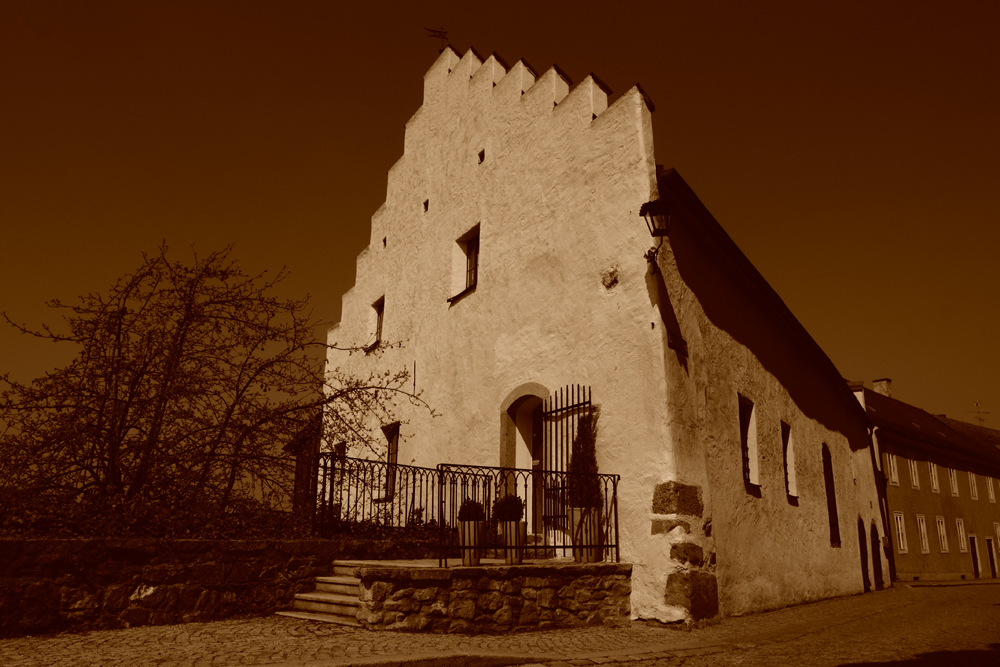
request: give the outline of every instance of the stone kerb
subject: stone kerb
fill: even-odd
[[[614,563],[568,564],[439,568],[360,567],[357,575],[361,580],[360,607],[356,618],[368,629],[477,634],[598,625],[613,625],[629,620],[632,565]]]

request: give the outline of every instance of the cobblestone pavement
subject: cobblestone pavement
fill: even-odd
[[[637,622],[624,627],[534,632],[500,636],[467,636],[374,632],[274,616],[238,620],[0,640],[0,664],[4,667],[78,666],[169,667],[217,667],[256,666],[321,667],[356,664],[543,664],[553,666],[627,663],[647,667],[721,665],[839,665],[901,661],[907,665],[956,664],[1000,665],[1000,585],[910,588],[905,586],[873,594],[836,599],[750,616],[726,619],[718,624],[688,632]]]

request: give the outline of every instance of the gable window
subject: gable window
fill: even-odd
[[[938,473],[936,464],[930,461],[929,466],[931,489],[933,493],[940,493]]]
[[[841,547],[841,542],[839,528],[839,518],[834,483],[834,477],[831,453],[826,443],[822,444],[822,458],[827,500],[829,524],[830,524],[830,539],[832,547]]]
[[[791,497],[798,497],[795,466],[795,460],[794,445],[789,425],[781,421],[781,431],[783,451],[786,494]]]
[[[920,542],[921,553],[929,553],[930,549],[925,518],[924,515],[917,515],[917,519],[918,531]]]
[[[948,472],[949,476],[949,480],[951,491],[952,496],[959,496],[959,492],[957,480],[957,474],[954,468],[949,468]]]
[[[976,477],[974,473],[970,472],[968,474],[971,498],[974,500],[978,500],[978,491]]]
[[[454,296],[448,299],[449,303],[453,303],[467,294],[475,290],[478,282],[478,263],[480,251],[480,226],[477,225],[457,240],[452,259],[452,292]]]
[[[894,486],[899,486],[899,479],[897,463],[895,454],[890,453],[886,453],[887,464],[886,467],[888,474],[889,483]]]
[[[957,518],[956,523],[959,545],[960,551],[964,553],[968,551],[968,547],[965,533],[964,522],[962,518]]]
[[[896,528],[898,553],[903,554],[908,553],[903,513],[901,512],[894,512],[894,519]]]
[[[937,532],[939,540],[939,545],[941,553],[948,553],[949,549],[946,531],[946,524],[944,516],[936,516],[936,522]]]
[[[993,477],[987,477],[986,479],[988,494],[989,503],[990,502],[995,504],[996,500],[993,483]]]
[[[756,426],[756,413],[753,402],[738,394],[740,434],[743,476],[745,484],[752,486],[759,486],[759,469]]]
[[[372,304],[374,315],[374,341],[364,348],[366,353],[370,353],[380,346],[382,338],[382,331],[384,315],[384,296]]]
[[[917,461],[912,459],[908,460],[912,488],[916,489],[920,489],[920,486]]]

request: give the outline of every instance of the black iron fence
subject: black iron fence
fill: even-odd
[[[597,507],[584,509],[582,513],[590,516],[583,524],[572,519],[582,511],[569,505],[568,483],[574,473],[537,469],[522,469],[452,464],[441,464],[435,469],[340,456],[333,453],[321,453],[319,457],[319,478],[317,482],[317,502],[313,517],[313,529],[315,533],[357,532],[380,533],[404,537],[404,531],[423,536],[438,535],[439,562],[444,565],[460,551],[458,532],[458,512],[464,500],[473,499],[482,505],[488,527],[486,548],[502,549],[493,512],[495,501],[508,495],[517,496],[522,502],[528,537],[524,558],[541,558],[573,555],[574,549],[590,549],[601,560],[619,561],[618,516],[618,475],[599,474],[600,502]]]

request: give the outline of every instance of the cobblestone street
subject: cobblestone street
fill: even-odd
[[[640,622],[617,628],[594,628],[494,636],[462,636],[372,632],[286,618],[272,617],[1,640],[0,663],[4,667],[79,666],[218,666],[269,665],[321,667],[357,664],[401,665],[543,664],[552,666],[626,663],[645,666],[758,665],[834,665],[874,663],[1000,665],[1000,585],[901,587],[877,593],[825,601],[753,616],[726,619],[717,625],[686,632]]]

